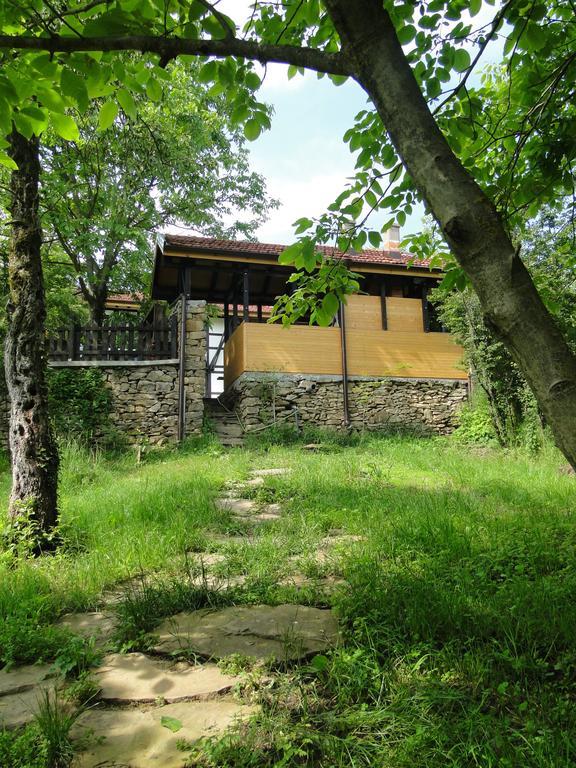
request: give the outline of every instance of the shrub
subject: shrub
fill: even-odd
[[[91,442],[95,439],[106,445],[114,444],[118,439],[110,420],[110,415],[112,408],[112,397],[104,382],[102,372],[97,369],[50,369],[48,373],[49,403],[50,413],[53,419],[55,430],[59,437],[72,437],[86,443]]]

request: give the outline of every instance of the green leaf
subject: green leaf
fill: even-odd
[[[302,246],[300,242],[296,242],[285,248],[279,255],[278,260],[279,264],[284,265],[289,265],[293,264],[300,254]]]
[[[465,49],[459,48],[461,49],[456,50],[454,56],[454,67],[456,71],[460,72],[464,72],[470,67],[471,61],[470,54]]]
[[[397,35],[399,42],[403,45],[410,43],[416,35],[417,29],[412,25],[406,25],[397,30]]]
[[[244,134],[246,138],[250,141],[255,141],[260,136],[262,129],[260,124],[258,120],[251,118],[245,123],[244,128]]]
[[[17,170],[18,168],[17,164],[14,161],[6,152],[0,151],[0,165],[4,166],[10,170]]]
[[[212,60],[205,64],[200,70],[198,74],[198,78],[199,82],[203,83],[207,83],[215,81],[217,77],[218,73],[218,61]]]
[[[368,234],[368,238],[371,245],[376,249],[380,247],[382,240],[381,234],[376,231],[370,231]]]
[[[249,90],[254,91],[260,87],[261,83],[260,77],[256,73],[252,72],[248,72],[245,77],[244,81],[246,86]]]
[[[118,106],[115,102],[109,101],[103,104],[99,112],[98,119],[98,124],[99,130],[104,131],[111,127],[118,114]]]
[[[150,78],[146,85],[146,94],[149,99],[156,102],[160,101],[162,97],[163,92],[162,87],[159,82],[155,79]]]
[[[81,111],[86,111],[89,101],[86,84],[83,77],[82,77],[72,70],[68,68],[64,68],[61,75],[60,86],[62,94],[71,98],[75,101]]]
[[[62,138],[69,141],[77,141],[80,137],[78,128],[75,121],[70,116],[57,113],[51,113],[51,121],[55,131]]]
[[[310,219],[305,217],[299,219],[292,224],[295,228],[295,234],[300,234],[309,229],[313,226],[313,221]]]
[[[322,312],[331,318],[335,315],[339,308],[340,303],[336,295],[332,293],[327,293],[322,300]]]
[[[182,727],[182,722],[175,718],[168,716],[162,716],[160,721],[162,726],[168,729],[174,733],[178,732]]]
[[[471,17],[476,16],[480,12],[482,5],[482,0],[470,0],[468,9]]]
[[[135,120],[137,117],[137,110],[135,102],[132,95],[128,90],[124,89],[120,89],[117,93],[117,98],[120,105],[125,113],[130,119]]]

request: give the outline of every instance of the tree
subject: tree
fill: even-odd
[[[226,128],[231,113],[225,98],[207,96],[207,87],[197,83],[197,67],[171,66],[168,77],[152,102],[144,95],[137,95],[130,116],[112,109],[106,119],[113,121],[106,131],[98,114],[102,103],[94,102],[85,111],[74,115],[80,134],[78,141],[67,141],[48,135],[42,153],[44,170],[42,182],[46,230],[53,233],[74,266],[82,293],[90,309],[92,322],[102,325],[106,301],[110,291],[145,292],[150,272],[151,236],[167,224],[183,224],[205,235],[221,237],[250,236],[274,202],[267,198],[264,179],[250,170],[243,136],[239,130]],[[234,219],[241,211],[242,220]]]
[[[0,47],[18,53],[4,73],[9,82],[22,76],[22,61],[37,68],[41,77],[24,98],[10,90],[8,110],[26,121],[52,120],[63,135],[72,130],[60,112],[50,107],[48,93],[62,86],[62,74],[74,66],[89,82],[94,73],[108,84],[121,81],[117,99],[126,101],[125,87],[135,87],[132,73],[113,71],[111,52],[125,50],[156,54],[161,65],[180,55],[227,57],[223,62],[208,61],[200,74],[215,81],[235,102],[249,138],[256,138],[262,125],[257,105],[239,86],[258,87],[247,60],[277,61],[330,74],[336,78],[351,76],[363,87],[377,111],[360,117],[367,125],[367,133],[354,129],[348,139],[364,141],[359,159],[371,168],[380,150],[392,186],[402,177],[392,196],[376,192],[375,206],[369,197],[384,176],[364,171],[362,197],[344,208],[339,200],[336,207],[357,222],[366,200],[370,208],[391,204],[409,206],[416,196],[424,199],[457,260],[477,292],[486,321],[495,330],[521,368],[560,447],[573,466],[576,462],[576,359],[541,298],[509,234],[503,214],[473,176],[475,168],[464,148],[459,149],[442,118],[444,105],[435,101],[454,71],[462,75],[448,96],[462,101],[463,125],[475,119],[477,108],[471,110],[467,80],[480,56],[471,58],[463,43],[472,33],[461,17],[468,4],[460,0],[434,0],[424,3],[359,0],[354,4],[341,0],[294,0],[279,4],[258,4],[242,39],[236,35],[236,25],[206,0],[183,0],[171,6],[169,14],[156,0],[141,4],[120,0],[113,5],[68,3],[61,11],[39,2],[40,11],[16,2],[4,10]],[[497,8],[492,23],[473,40],[480,54],[506,23],[510,25],[509,69],[520,67],[525,87],[523,98],[528,113],[551,91],[573,96],[576,27],[570,0],[509,0]],[[563,137],[562,157],[569,169],[576,153],[576,139],[568,132]],[[552,174],[540,193],[540,201],[567,183],[565,173],[559,180]],[[321,239],[332,234],[324,221],[319,222],[313,237]],[[94,64],[80,52],[105,52]],[[470,11],[477,13],[484,3],[474,0]],[[361,231],[354,241],[355,247],[367,238]],[[396,153],[408,175],[395,165]],[[29,103],[33,96],[42,108]],[[45,54],[58,54],[55,61]]]
[[[57,522],[57,483],[59,456],[48,416],[47,401],[45,336],[44,332],[45,306],[40,250],[42,238],[39,214],[39,184],[40,168],[37,138],[27,139],[14,130],[10,138],[10,153],[17,167],[11,174],[11,233],[8,263],[9,296],[8,315],[9,320],[5,346],[5,375],[11,406],[9,438],[12,458],[12,489],[9,507],[9,514],[14,528],[25,528],[31,539],[33,549],[37,552],[52,546],[51,534]]]

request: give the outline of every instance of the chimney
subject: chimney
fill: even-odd
[[[384,233],[383,240],[382,244],[384,249],[391,250],[399,250],[400,240],[400,225],[394,224]]]

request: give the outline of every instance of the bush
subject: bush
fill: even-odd
[[[88,443],[96,440],[104,445],[117,444],[118,436],[111,423],[112,395],[105,385],[101,370],[95,369],[48,369],[49,406],[56,433],[59,437],[73,437],[81,442]]]
[[[460,442],[466,443],[486,445],[497,441],[497,436],[493,424],[493,420],[486,402],[481,400],[477,400],[462,408],[458,415],[458,425],[453,434],[454,439]]]

